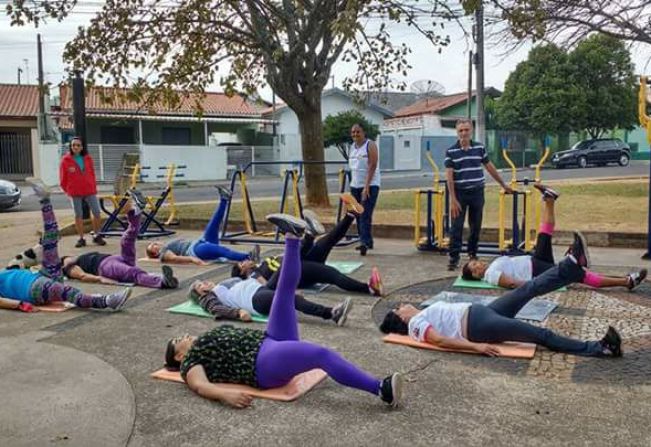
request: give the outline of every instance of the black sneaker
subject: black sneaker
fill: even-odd
[[[134,188],[129,191],[129,193],[132,198],[134,203],[140,210],[140,211],[144,211],[147,205],[147,201],[144,195],[138,190]]]
[[[627,287],[630,292],[632,290],[641,284],[646,278],[648,273],[647,269],[642,269],[638,272],[632,273],[628,275],[628,283]]]
[[[383,401],[395,409],[399,405],[402,399],[403,379],[401,373],[394,373],[394,374],[383,379],[380,389],[380,396]]]
[[[459,264],[459,260],[457,259],[450,258],[447,266],[448,271],[454,271],[457,269]]]
[[[542,184],[538,183],[534,183],[533,186],[540,191],[543,196],[543,198],[549,198],[555,201],[556,200],[560,197],[560,193],[559,193],[552,189]]]
[[[93,243],[97,244],[95,245],[103,246],[108,245],[102,236],[98,234],[93,236]]]
[[[257,264],[260,263],[260,255],[261,249],[259,245],[257,244],[256,243],[249,253],[249,259]]]
[[[478,260],[478,257],[476,253],[468,253],[467,256],[469,261],[472,260]]]
[[[322,234],[326,232],[324,227],[318,219],[317,214],[310,210],[303,210],[303,217],[307,225],[307,232],[315,237]]]
[[[336,306],[332,310],[332,321],[336,323],[339,326],[343,326],[347,320],[347,316],[353,306],[352,298],[347,297],[343,302]]]
[[[219,195],[221,199],[230,200],[232,197],[232,192],[227,188],[223,186],[219,185],[215,185],[214,187],[218,190]]]
[[[76,249],[77,248],[85,247],[87,245],[85,239],[83,238],[79,238],[75,245]]]
[[[269,222],[278,227],[279,231],[283,234],[290,233],[300,238],[304,233],[308,226],[305,221],[288,214],[280,213],[266,215],[266,218]]]
[[[174,277],[173,270],[170,266],[164,264],[161,268],[163,277],[162,286],[163,289],[174,289],[178,288],[179,284],[178,278]]]
[[[574,231],[574,241],[566,253],[571,255],[575,258],[578,265],[585,268],[589,268],[591,263],[586,240],[584,235],[578,231]]]
[[[610,325],[605,335],[600,342],[602,346],[603,350],[603,354],[607,356],[617,357],[621,357],[623,353],[621,347],[621,338],[617,331]]]
[[[368,249],[368,248],[365,244],[361,244],[356,247],[355,246],[355,250],[359,251],[361,256],[366,256]]]

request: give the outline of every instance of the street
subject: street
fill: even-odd
[[[615,177],[638,176],[644,177],[649,175],[649,163],[645,161],[631,161],[630,165],[626,167],[611,165],[606,167],[562,169],[548,169],[542,171],[542,179],[547,181],[562,180],[571,180]],[[409,189],[421,187],[426,188],[431,184],[432,174],[420,172],[387,172],[382,174],[382,190],[390,190]],[[269,197],[280,196],[282,184],[280,177],[265,177],[249,180],[248,185],[251,198]],[[209,201],[216,198],[216,191],[210,186],[185,186],[174,190],[177,203],[204,201]],[[22,184],[23,198],[22,205],[8,212],[35,211],[39,209],[38,202],[29,188]],[[64,194],[54,194],[52,200],[55,208],[69,207],[69,201]],[[338,188],[338,180],[336,176],[330,176],[328,180],[328,187],[330,192],[336,192]],[[522,170],[517,173],[519,179],[534,177],[534,170]],[[502,170],[502,175],[505,181],[510,181],[510,172]],[[156,191],[147,190],[147,195],[155,195]],[[488,183],[494,183],[491,177],[486,174]]]

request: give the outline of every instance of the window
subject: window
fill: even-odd
[[[404,143],[404,147],[405,149],[410,148],[410,142],[409,140],[405,140]]]
[[[183,127],[162,127],[162,144],[167,145],[191,145],[191,129]]]
[[[135,137],[134,128],[130,127],[122,126],[102,126],[100,130],[101,134],[101,143],[106,144],[136,144]]]

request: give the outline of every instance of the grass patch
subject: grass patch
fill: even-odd
[[[649,190],[647,180],[634,180],[632,181],[615,181],[568,184],[558,184],[557,190],[562,194],[556,205],[556,228],[564,230],[573,229],[603,231],[646,232],[648,199]],[[374,216],[375,223],[414,225],[414,191],[385,191],[381,192]],[[498,188],[490,185],[486,190],[486,204],[484,208],[484,227],[498,227]],[[201,205],[181,205],[177,206],[180,218],[192,218],[209,219],[215,208],[210,203]],[[262,221],[265,215],[279,210],[279,200],[253,200],[252,204],[256,221]],[[332,207],[325,209],[314,209],[325,222],[333,221],[336,211],[337,195],[331,195]],[[242,205],[240,201],[233,201],[230,220],[242,220]],[[425,224],[425,202],[424,197],[421,203],[421,223]],[[507,197],[507,221],[510,222],[511,202]],[[536,202],[540,200],[540,196],[535,190],[532,196]],[[290,203],[288,209],[291,213],[293,209]],[[163,216],[167,212],[162,210]]]

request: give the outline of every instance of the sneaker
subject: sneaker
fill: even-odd
[[[467,257],[469,261],[474,260],[478,260],[478,257],[476,253],[469,253],[468,252]]]
[[[94,236],[93,237],[93,243],[97,244],[95,245],[103,246],[108,245],[102,236],[103,235],[98,234]]]
[[[574,241],[566,253],[566,254],[570,254],[575,258],[578,265],[585,268],[590,268],[590,256],[588,250],[587,243],[585,237],[582,233],[578,231],[574,231]]]
[[[232,197],[232,192],[227,188],[223,186],[219,185],[215,185],[214,188],[216,188],[219,194],[220,198],[226,200],[230,200]]]
[[[621,347],[621,338],[617,331],[610,325],[606,333],[600,342],[602,346],[603,350],[603,354],[607,356],[617,357],[621,357],[623,353]]]
[[[300,238],[304,233],[308,226],[308,224],[303,220],[288,214],[280,213],[266,215],[266,218],[269,222],[278,227],[279,231],[283,234],[290,233]]]
[[[77,248],[85,247],[86,246],[86,242],[84,238],[79,238],[75,245],[76,249]]]
[[[316,213],[310,210],[303,210],[303,217],[308,226],[307,225],[307,230],[311,235],[315,237],[319,235],[324,234],[326,231],[324,227],[318,219]]]
[[[382,400],[386,403],[395,408],[402,402],[403,378],[400,373],[395,373],[392,375],[387,377],[382,381],[379,394]]]
[[[259,245],[255,244],[251,251],[249,253],[249,259],[257,264],[260,263],[260,257],[261,249]]]
[[[341,201],[346,205],[347,210],[357,216],[361,215],[364,211],[364,207],[349,193],[342,193],[340,196]]]
[[[459,260],[450,258],[447,266],[448,271],[454,271],[458,268],[459,262]]]
[[[129,193],[132,198],[134,203],[140,210],[140,211],[144,211],[147,205],[147,201],[144,195],[138,190],[134,188],[129,191]]]
[[[356,251],[359,251],[361,256],[366,256],[368,249],[368,248],[365,244],[361,244],[356,247],[355,248]]]
[[[632,273],[628,275],[628,283],[627,287],[629,291],[632,290],[641,284],[646,278],[648,273],[647,269],[642,269],[638,272]]]
[[[352,298],[347,297],[343,302],[336,306],[332,310],[332,315],[331,319],[339,326],[343,326],[347,320],[347,316],[353,306]]]
[[[128,287],[123,290],[123,291],[107,295],[106,300],[106,306],[114,310],[119,310],[123,307],[127,300],[130,296],[132,292],[132,288]]]
[[[384,294],[383,284],[377,267],[373,267],[372,270],[370,279],[368,284],[369,288],[374,296],[383,296]]]
[[[50,189],[46,186],[39,180],[33,177],[26,178],[26,181],[32,188],[37,196],[42,200],[49,199],[51,193]]]
[[[560,197],[560,193],[559,193],[552,189],[540,183],[534,183],[533,185],[536,189],[540,191],[543,197],[544,198],[542,199],[549,198],[555,201],[556,200]]]
[[[166,289],[174,289],[178,288],[179,284],[178,278],[174,277],[173,270],[170,266],[164,264],[161,268],[163,277],[162,284],[161,288]]]

